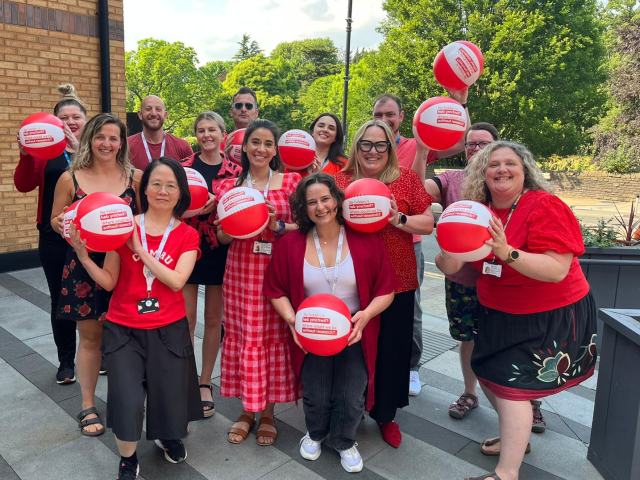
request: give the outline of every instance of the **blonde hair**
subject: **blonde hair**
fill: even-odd
[[[545,179],[532,154],[524,145],[515,142],[505,141],[494,141],[473,157],[473,161],[469,162],[465,169],[466,177],[463,184],[461,195],[463,199],[476,201],[482,203],[488,203],[491,199],[491,193],[488,188],[485,181],[485,173],[492,153],[501,148],[510,148],[521,160],[524,172],[524,182],[523,189],[534,190],[543,190],[553,194],[554,189],[552,185]]]
[[[112,114],[108,113],[102,113],[97,115],[87,122],[84,128],[80,139],[78,151],[74,154],[70,169],[71,172],[91,167],[93,161],[92,144],[94,139],[100,132],[105,124],[113,124],[119,127],[120,133],[121,147],[117,154],[116,159],[121,166],[123,171],[123,178],[127,178],[134,168],[130,161],[129,154],[129,149],[127,139],[127,130],[126,126],[119,118]]]
[[[400,177],[400,169],[395,146],[395,142],[392,131],[385,122],[378,120],[370,120],[361,126],[355,134],[347,163],[342,171],[351,172],[355,181],[365,177],[358,162],[358,157],[360,153],[358,146],[359,142],[365,134],[366,130],[372,127],[379,127],[383,129],[386,139],[389,144],[388,155],[388,161],[383,171],[379,174],[377,179],[386,184],[390,184]]]

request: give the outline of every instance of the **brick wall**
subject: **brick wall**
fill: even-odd
[[[35,225],[37,205],[37,190],[26,194],[17,192],[13,184],[13,172],[18,161],[16,133],[25,117],[36,112],[51,112],[61,97],[56,88],[61,83],[72,83],[86,106],[89,117],[101,112],[100,49],[98,34],[98,0],[24,0],[20,1],[0,1],[0,254],[37,248],[37,231]],[[125,96],[123,0],[109,0],[112,112],[125,119]]]

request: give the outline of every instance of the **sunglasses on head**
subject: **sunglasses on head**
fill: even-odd
[[[254,104],[250,103],[246,103],[236,102],[238,103],[234,103],[233,106],[236,110],[240,110],[244,107],[243,106],[247,109],[245,110],[251,110],[254,108]]]

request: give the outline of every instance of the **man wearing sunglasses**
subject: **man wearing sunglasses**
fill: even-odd
[[[257,118],[259,114],[257,98],[255,91],[249,87],[243,86],[238,91],[233,97],[230,111],[230,115],[234,123],[234,130],[247,128],[250,122]],[[231,132],[222,140],[221,149],[224,153],[225,157],[229,158],[231,148],[233,139],[233,132]]]
[[[138,115],[143,125],[142,132],[128,137],[131,162],[137,168],[144,171],[152,160],[165,156],[178,160],[192,156],[194,152],[188,142],[164,131],[163,127],[168,115],[164,102],[159,96],[151,95],[144,98],[141,103],[141,107]]]
[[[444,158],[461,152],[464,148],[464,139],[449,150],[437,152],[433,150],[418,148],[416,139],[401,136],[399,130],[405,116],[401,99],[394,95],[386,93],[378,96],[374,101],[373,114],[374,119],[384,121],[391,129],[396,140],[395,144],[396,152],[400,166],[412,168],[424,183],[426,165],[435,161],[439,158]],[[421,388],[419,376],[420,360],[423,348],[422,337],[422,313],[420,289],[424,275],[424,255],[422,251],[422,237],[418,235],[413,235],[414,247],[417,263],[417,271],[419,286],[416,290],[414,302],[414,323],[412,351],[410,369],[410,380],[409,395],[414,396],[419,395]],[[468,88],[460,91],[446,90],[452,98],[467,107]]]

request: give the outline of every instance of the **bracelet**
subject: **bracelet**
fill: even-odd
[[[277,230],[273,230],[276,235],[280,235],[285,229],[286,226],[283,220],[277,220],[277,224],[281,227]]]

